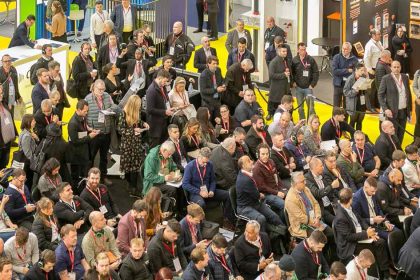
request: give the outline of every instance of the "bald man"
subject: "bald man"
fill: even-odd
[[[183,32],[183,26],[182,22],[176,21],[173,26],[173,32],[168,35],[165,41],[165,50],[167,55],[172,55],[174,63],[174,67],[182,69],[185,69],[185,67],[191,57],[192,52],[195,48],[195,46],[191,39],[185,34]]]
[[[383,77],[384,76],[391,73],[391,66],[390,68],[392,61],[391,52],[388,50],[383,50],[381,53],[380,59],[378,61],[376,65],[375,74],[375,85],[377,89],[378,90]]]
[[[380,170],[384,170],[391,164],[392,160],[392,155],[395,150],[401,150],[401,143],[398,139],[395,134],[396,131],[394,125],[391,121],[385,120],[387,121],[382,122],[381,127],[381,132],[375,143],[375,151],[381,162]]]
[[[412,101],[411,90],[409,84],[409,79],[407,75],[401,74],[401,64],[397,61],[393,61],[391,65],[391,74],[385,75],[382,79],[378,92],[378,95],[380,106],[386,117],[394,123],[397,137],[400,141],[402,143],[405,131],[407,120],[411,118]]]
[[[213,56],[217,57],[217,53],[215,48],[210,47],[210,42],[209,37],[205,36],[201,38],[201,40],[202,48],[198,49],[195,53],[194,60],[194,68],[197,68],[199,73],[203,72],[207,67],[207,59],[212,56]]]
[[[278,36],[282,37],[284,42],[286,42],[286,34],[284,30],[275,24],[275,22],[274,17],[270,16],[266,18],[267,29],[265,30],[264,37],[264,47],[265,51],[267,49],[274,44],[274,39],[277,35]]]
[[[364,170],[360,163],[357,160],[357,155],[352,149],[351,142],[347,139],[341,139],[339,142],[340,151],[341,151],[337,159],[337,165],[342,169],[346,170],[350,175],[358,188],[362,187],[364,179]]]

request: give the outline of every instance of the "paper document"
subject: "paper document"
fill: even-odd
[[[182,185],[182,180],[180,180],[176,182],[166,182],[166,185],[172,186],[178,188]]]
[[[373,79],[366,78],[362,77],[360,77],[354,84],[352,88],[355,90],[366,90],[371,88],[371,85],[373,81]]]
[[[334,150],[334,149],[337,145],[336,141],[334,140],[329,140],[327,141],[322,141],[320,144],[320,148],[324,150],[329,151]]]
[[[405,221],[404,220],[408,217],[413,216],[413,214],[409,215],[398,215],[399,220],[401,223]]]
[[[373,239],[368,239],[364,240],[358,241],[359,244],[369,244],[373,242]]]
[[[116,113],[112,111],[106,110],[101,110],[100,112],[105,115],[115,115]]]

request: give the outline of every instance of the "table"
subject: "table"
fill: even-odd
[[[334,48],[340,45],[340,39],[338,38],[313,38],[311,42],[315,45],[317,45],[323,48],[327,53],[327,54],[323,56],[321,65],[321,69],[320,71],[321,73],[323,70],[327,71],[332,77],[331,61],[333,56],[333,52]]]

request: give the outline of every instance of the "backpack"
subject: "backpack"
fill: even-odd
[[[39,174],[41,173],[41,170],[45,162],[45,151],[48,146],[52,143],[53,138],[52,137],[48,137],[46,138],[45,138],[40,142],[35,150],[34,156],[30,163],[30,169],[35,172]]]

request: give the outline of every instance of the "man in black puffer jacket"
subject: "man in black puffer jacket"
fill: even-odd
[[[130,241],[130,253],[125,257],[123,261],[119,272],[121,280],[152,280],[153,277],[149,269],[149,261],[148,257],[145,253],[144,242],[141,238],[135,238]]]

